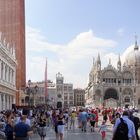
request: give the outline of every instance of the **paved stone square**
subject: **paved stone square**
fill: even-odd
[[[65,127],[64,140],[101,140],[101,136],[99,132],[97,131],[99,131],[99,127],[97,128],[95,128],[95,132],[91,132],[90,130],[89,123],[87,126],[87,132],[82,132],[81,129],[78,128],[76,124],[76,126],[74,130],[66,129]],[[47,135],[45,140],[56,140],[55,134],[53,129],[50,127],[48,127],[47,130]],[[107,134],[106,140],[110,140],[110,139],[112,135],[112,124],[111,126],[108,122],[107,125],[108,123]],[[34,134],[32,138],[30,139],[33,140],[40,140],[40,138],[38,134]],[[99,126],[100,126],[101,121],[100,119]]]

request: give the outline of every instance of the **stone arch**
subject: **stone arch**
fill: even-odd
[[[122,102],[124,106],[128,105],[126,106],[134,105],[132,104],[134,99],[133,98],[133,90],[130,88],[125,88],[122,93]]]
[[[102,90],[98,89],[95,91],[95,95],[94,93],[93,97],[95,105],[96,106],[100,106],[102,101],[101,91]]]
[[[118,94],[116,89],[110,88],[106,90],[104,96],[104,100],[110,99],[111,98],[117,100],[119,99]]]
[[[97,101],[99,101],[101,97],[101,90],[97,89],[95,92],[94,96],[94,100]]]
[[[133,74],[129,71],[125,71],[124,73],[123,71],[122,78],[122,82],[126,84],[128,84],[132,83],[133,79]]]
[[[101,90],[99,89],[98,88],[95,92],[96,95],[101,95]]]
[[[122,95],[132,95],[133,94],[133,90],[130,88],[125,88],[122,93],[124,94]]]
[[[109,107],[117,107],[118,106],[118,102],[119,98],[117,90],[113,88],[110,88],[106,90],[104,94],[104,98],[103,96],[104,99],[104,103],[103,101],[104,106]]]
[[[126,79],[133,79],[133,74],[129,71],[124,71],[122,75],[123,78]]]
[[[117,75],[115,71],[113,70],[105,70],[102,77],[105,78],[117,78]]]
[[[109,83],[116,83],[117,79],[117,72],[116,74],[115,70],[105,70],[102,75],[102,82]]]
[[[25,99],[25,103],[28,103],[29,105],[29,96],[26,96]]]

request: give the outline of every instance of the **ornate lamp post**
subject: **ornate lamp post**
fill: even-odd
[[[29,101],[28,104],[30,108],[31,106],[31,89],[30,84],[31,86],[31,80],[28,80],[28,91],[29,97]]]

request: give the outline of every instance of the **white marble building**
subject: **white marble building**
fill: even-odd
[[[12,104],[15,104],[16,92],[16,65],[15,51],[14,47],[9,46],[9,45],[3,37],[1,33],[0,34],[0,111],[3,110],[12,109]]]
[[[85,100],[86,98],[86,106],[99,107],[105,106],[106,107],[125,107],[129,106],[136,107],[140,108],[140,54],[139,47],[137,44],[137,39],[134,46],[133,45],[133,50],[126,55],[125,58],[124,64],[122,66],[122,62],[120,56],[118,57],[117,68],[113,67],[110,59],[108,66],[102,69],[101,64],[100,55],[98,55],[97,59],[94,63],[93,61],[93,66],[89,74],[89,81],[88,85],[86,89]]]

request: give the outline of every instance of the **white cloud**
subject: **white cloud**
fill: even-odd
[[[26,36],[26,49],[27,55],[26,53],[27,59],[27,81],[29,78],[33,81],[40,81],[44,80],[44,76],[46,56],[48,59],[48,78],[52,80],[55,79],[56,74],[57,72],[61,72],[64,77],[65,82],[68,83],[73,83],[74,87],[78,87],[85,88],[87,82],[88,74],[92,66],[92,60],[93,56],[96,57],[98,53],[99,52],[101,56],[105,56],[107,57],[103,57],[104,62],[106,58],[106,63],[108,62],[108,58],[106,55],[108,54],[108,49],[109,49],[116,46],[116,42],[110,39],[106,39],[99,37],[98,37],[94,34],[92,30],[90,30],[86,32],[81,33],[65,45],[55,44],[50,43],[48,42],[46,37],[43,36],[39,30],[29,27],[27,27]]]

